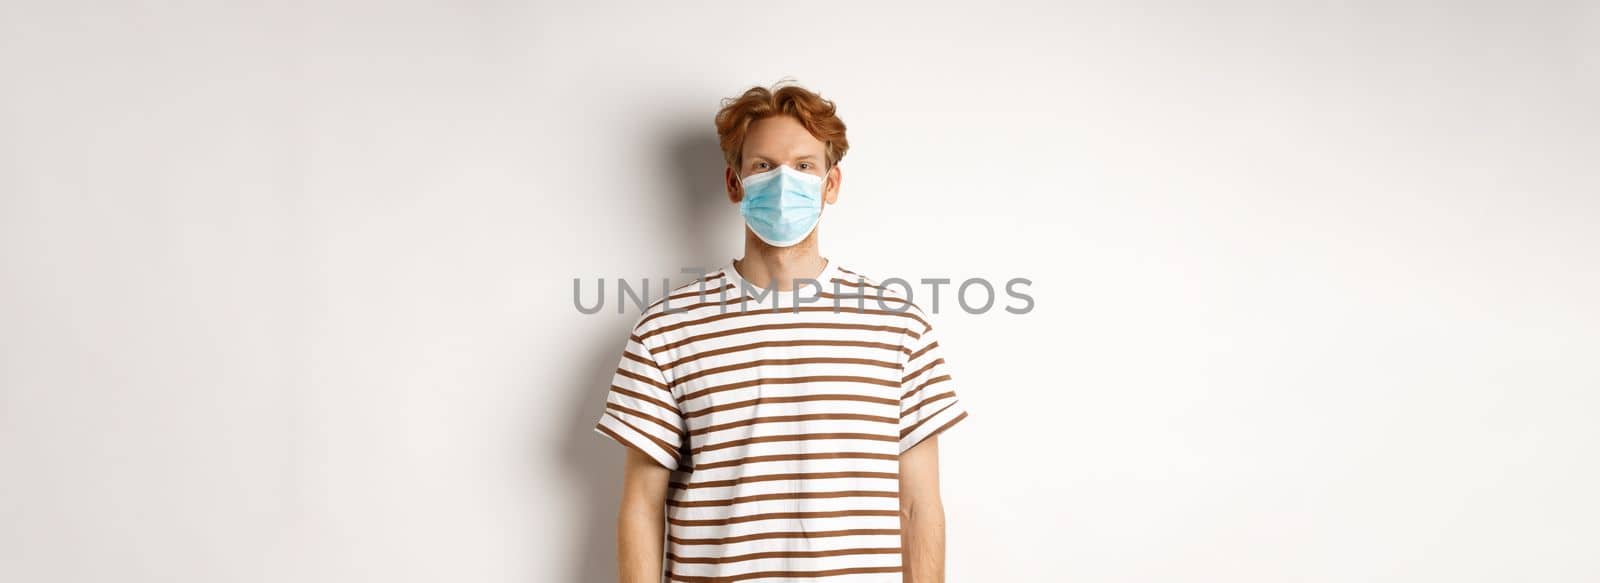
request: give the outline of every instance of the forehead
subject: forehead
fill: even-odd
[[[825,144],[809,133],[799,121],[789,115],[777,115],[753,122],[748,128],[744,145],[744,153],[746,157],[758,157],[770,159],[781,159],[798,158],[808,156],[821,157],[825,151]]]

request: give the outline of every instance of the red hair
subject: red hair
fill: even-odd
[[[836,104],[800,86],[780,81],[771,88],[752,87],[736,98],[726,98],[714,119],[722,151],[729,167],[737,169],[741,165],[742,149],[749,126],[756,121],[776,115],[787,115],[797,119],[811,135],[824,143],[827,167],[832,168],[843,158],[848,148],[845,123],[836,115]]]

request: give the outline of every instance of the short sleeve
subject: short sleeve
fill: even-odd
[[[624,349],[607,395],[604,409],[594,429],[599,433],[648,456],[667,469],[678,469],[684,462],[682,450],[686,440],[685,422],[659,363],[637,334],[631,335]]]
[[[911,351],[903,365],[899,450],[902,454],[924,440],[953,426],[967,417],[967,413],[958,398],[934,329],[930,327],[918,337],[911,339],[907,348]]]

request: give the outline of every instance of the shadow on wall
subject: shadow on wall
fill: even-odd
[[[726,165],[715,130],[708,115],[705,124],[678,128],[664,146],[677,189],[679,214],[675,218],[680,236],[676,242],[683,252],[678,265],[667,267],[671,269],[694,266],[712,269],[719,267],[731,257],[723,255],[729,244],[735,245],[734,249],[742,251],[743,221],[730,222],[737,214],[737,209],[727,197],[723,175]]]
[[[562,538],[569,540],[567,565],[560,581],[582,583],[617,580],[615,524],[621,488],[623,447],[592,431],[604,409],[604,401],[634,319],[618,317],[609,307],[591,319],[607,329],[604,340],[575,353],[585,355],[570,362],[575,369],[563,376],[576,385],[568,385],[570,410],[558,458],[563,460],[562,473],[571,484],[572,500],[578,515],[573,523],[583,530]],[[704,125],[682,126],[668,132],[662,153],[674,179],[671,193],[638,192],[626,196],[674,195],[678,213],[665,219],[672,221],[671,240],[664,241],[679,263],[662,267],[661,274],[674,274],[679,267],[697,266],[714,267],[727,259],[718,257],[720,243],[741,235],[716,229],[718,214],[730,212],[722,183],[723,158],[714,130],[708,120]],[[534,479],[548,479],[547,467],[533,469],[541,474]],[[686,282],[692,276],[684,275],[673,279]]]

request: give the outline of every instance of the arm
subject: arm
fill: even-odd
[[[931,436],[900,455],[900,514],[903,543],[904,580],[908,583],[942,583],[944,578],[945,531],[944,516],[939,490],[937,437]]]
[[[670,471],[648,456],[631,447],[625,448],[626,454],[623,488],[617,523],[617,550],[619,583],[659,583],[663,577],[663,544],[665,513],[665,499]]]

